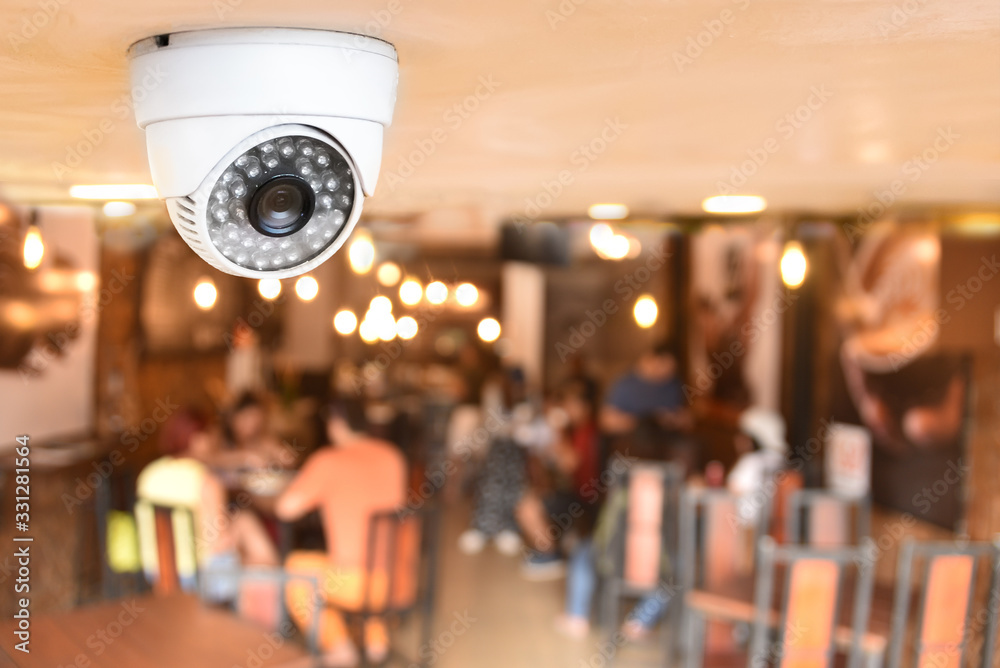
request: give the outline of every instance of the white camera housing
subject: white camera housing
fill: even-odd
[[[380,169],[384,128],[391,123],[399,77],[396,49],[387,42],[357,34],[305,29],[265,28],[227,28],[160,35],[135,42],[128,51],[136,121],[145,132],[152,179],[180,235],[205,261],[225,273],[256,278],[283,278],[307,273],[333,255],[349,237],[360,216],[364,198],[373,194]]]

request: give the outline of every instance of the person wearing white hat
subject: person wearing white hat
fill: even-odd
[[[745,522],[755,521],[761,509],[753,502],[752,495],[762,488],[768,477],[783,468],[788,447],[785,438],[785,424],[783,418],[775,411],[753,406],[742,413],[739,420],[739,430],[734,439],[734,445],[739,458],[727,477],[727,487],[733,493],[744,497],[739,509],[740,518]]]

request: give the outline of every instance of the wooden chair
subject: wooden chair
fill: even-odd
[[[820,489],[803,489],[793,492],[789,497],[785,519],[786,523],[785,534],[786,542],[793,544],[803,544],[815,547],[843,547],[860,545],[862,539],[869,535],[871,510],[869,497],[850,497]]]
[[[366,561],[366,575],[361,605],[352,607],[342,607],[326,603],[342,615],[348,628],[354,628],[362,664],[368,666],[364,629],[366,621],[380,617],[389,629],[403,623],[415,613],[420,613],[419,647],[428,647],[431,639],[436,581],[439,514],[435,507],[426,507],[416,510],[407,508],[374,514],[370,520]],[[390,634],[390,653],[386,661],[397,659],[404,661],[406,665],[425,665],[426,658],[414,659],[408,658],[393,646]]]
[[[253,622],[261,628],[280,633],[284,638],[293,635],[295,628],[287,607],[286,589],[290,583],[305,581],[312,591],[318,591],[319,583],[317,577],[300,574],[292,574],[280,568],[240,567],[236,569],[202,569],[199,575],[203,578],[217,577],[234,578],[238,584],[238,592],[235,598],[225,604],[239,617]],[[311,654],[318,657],[319,615],[314,615],[312,626],[304,632],[304,642]],[[209,604],[219,604],[216,600]]]
[[[751,579],[757,557],[755,553],[759,539],[767,534],[771,500],[765,496],[755,499],[742,498],[722,489],[688,489],[683,493],[680,520],[680,556],[677,568],[678,582],[683,593],[683,605],[677,606],[675,628],[684,628],[688,625],[687,602],[689,593],[696,590],[719,594],[727,592],[734,582],[745,582]],[[705,641],[715,654],[737,651],[733,622],[712,621],[706,626]],[[682,631],[677,639],[675,656],[684,652],[689,633]],[[748,516],[740,515],[751,512]]]
[[[697,590],[689,592],[687,597],[688,631],[689,635],[686,665],[692,668],[704,666],[743,665],[753,668],[772,666],[779,668],[832,668],[838,651],[847,655],[847,668],[860,668],[865,652],[866,630],[873,586],[872,569],[858,568],[860,551],[849,548],[823,550],[799,546],[779,546],[766,535],[759,544],[759,562],[754,582],[752,599]],[[707,622],[712,620],[743,623],[752,627],[749,649],[744,655],[728,654],[721,658],[705,656],[705,630]],[[841,592],[849,569],[853,571],[854,589],[850,627],[840,625]],[[776,582],[780,575],[780,605],[774,606]]]
[[[959,668],[972,663],[975,650],[971,639],[981,639],[980,660],[975,664],[983,668],[991,668],[996,640],[997,610],[1000,605],[1000,549],[991,543],[972,543],[962,546],[953,542],[916,542],[909,539],[901,548],[897,570],[887,668],[898,668],[903,665],[904,655],[910,654],[906,666],[933,666],[937,668]],[[975,606],[977,571],[987,564],[991,572],[987,597],[979,606]],[[912,577],[915,571],[919,572],[921,595],[915,610],[911,610]],[[907,635],[913,635],[912,641],[907,642]]]
[[[636,464],[623,474],[617,482],[617,488],[627,497],[615,522],[616,527],[609,547],[611,568],[603,580],[602,606],[601,617],[610,632],[614,633],[619,622],[621,597],[642,597],[660,592],[664,585],[664,573],[672,569],[677,561],[678,530],[677,523],[684,472],[680,464],[669,462],[643,462]]]
[[[150,584],[155,595],[166,595],[175,593],[185,590],[190,591],[196,589],[198,574],[198,563],[194,530],[195,522],[193,513],[189,508],[154,504],[140,500],[135,508],[141,542],[152,540],[156,554],[144,556],[144,566],[148,571],[150,558],[155,559],[157,576]],[[149,523],[142,521],[143,514],[151,514],[152,528],[147,528]],[[143,532],[152,530],[152,536],[143,536]],[[182,579],[183,573],[187,573],[191,577]]]

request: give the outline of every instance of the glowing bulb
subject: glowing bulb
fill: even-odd
[[[333,322],[334,327],[337,332],[342,335],[348,335],[354,332],[358,325],[357,318],[353,312],[349,310],[342,310],[335,315]]]
[[[374,322],[366,317],[360,324],[359,329],[359,333],[363,341],[367,343],[373,343],[379,339]]]
[[[614,234],[602,250],[607,257],[614,260],[620,260],[624,258],[628,255],[630,248],[630,243],[628,238],[620,234]]]
[[[74,280],[76,288],[82,292],[88,292],[96,287],[97,283],[97,276],[92,272],[87,271],[77,272]]]
[[[707,198],[702,202],[702,209],[708,213],[729,214],[741,214],[756,213],[762,211],[766,208],[766,201],[763,197],[748,195],[720,195]]]
[[[387,296],[377,296],[371,300],[369,310],[373,313],[384,313],[388,314],[392,312],[392,302]]]
[[[606,223],[595,223],[590,230],[589,237],[592,247],[596,250],[603,249],[614,235],[613,229]]]
[[[23,259],[25,267],[29,269],[35,269],[40,265],[44,255],[45,250],[38,226],[31,225],[28,230],[25,237],[23,249]]]
[[[365,274],[370,271],[374,262],[375,253],[375,249],[371,240],[364,236],[360,236],[351,243],[349,250],[349,260],[352,270],[358,274]]]
[[[399,266],[392,262],[384,262],[377,268],[376,277],[379,283],[386,287],[390,287],[398,283],[401,277],[401,271]]]
[[[448,289],[446,285],[438,280],[429,284],[426,288],[426,297],[429,302],[436,305],[444,303],[448,297]]]
[[[213,282],[208,279],[202,279],[196,286],[193,294],[196,305],[203,310],[209,310],[214,307],[218,295],[217,290]]]
[[[469,283],[463,283],[456,288],[455,294],[457,302],[464,307],[472,307],[478,300],[479,295],[478,290],[475,286]]]
[[[418,333],[418,325],[415,319],[409,316],[402,316],[396,323],[396,331],[399,337],[405,340],[410,340]]]
[[[134,203],[126,201],[110,201],[105,203],[102,210],[104,215],[107,217],[126,217],[134,214],[136,210],[136,207]]]
[[[808,264],[801,245],[796,241],[791,241],[786,244],[780,263],[780,270],[782,279],[786,286],[793,288],[799,287],[804,281],[808,268]]]
[[[264,299],[273,300],[279,296],[282,288],[280,280],[272,278],[267,278],[258,280],[258,292]]]
[[[499,338],[501,331],[501,327],[498,321],[493,318],[486,318],[481,320],[477,328],[478,337],[485,342],[493,342]]]
[[[302,300],[306,302],[312,301],[318,295],[319,287],[317,280],[314,277],[306,275],[301,277],[296,281],[295,290],[298,297]]]
[[[375,325],[378,338],[384,341],[391,341],[396,337],[397,331],[396,323],[391,314],[385,313],[381,313],[376,315]]]
[[[650,296],[646,295],[639,298],[634,305],[633,314],[638,325],[642,328],[648,328],[654,325],[658,316],[658,307],[656,301]]]
[[[419,303],[423,295],[423,288],[419,282],[412,279],[408,279],[402,283],[399,289],[399,294],[401,302],[408,306],[413,306]]]

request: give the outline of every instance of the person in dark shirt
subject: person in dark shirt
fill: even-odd
[[[651,459],[678,459],[688,467],[693,466],[693,447],[686,435],[692,428],[692,415],[685,403],[682,385],[677,375],[677,362],[671,345],[664,343],[644,353],[639,359],[633,369],[620,378],[612,385],[600,414],[600,428],[613,441],[628,441],[639,430],[654,429],[662,434],[658,437],[644,441],[663,443],[663,448],[656,452],[632,452],[633,456]]]

